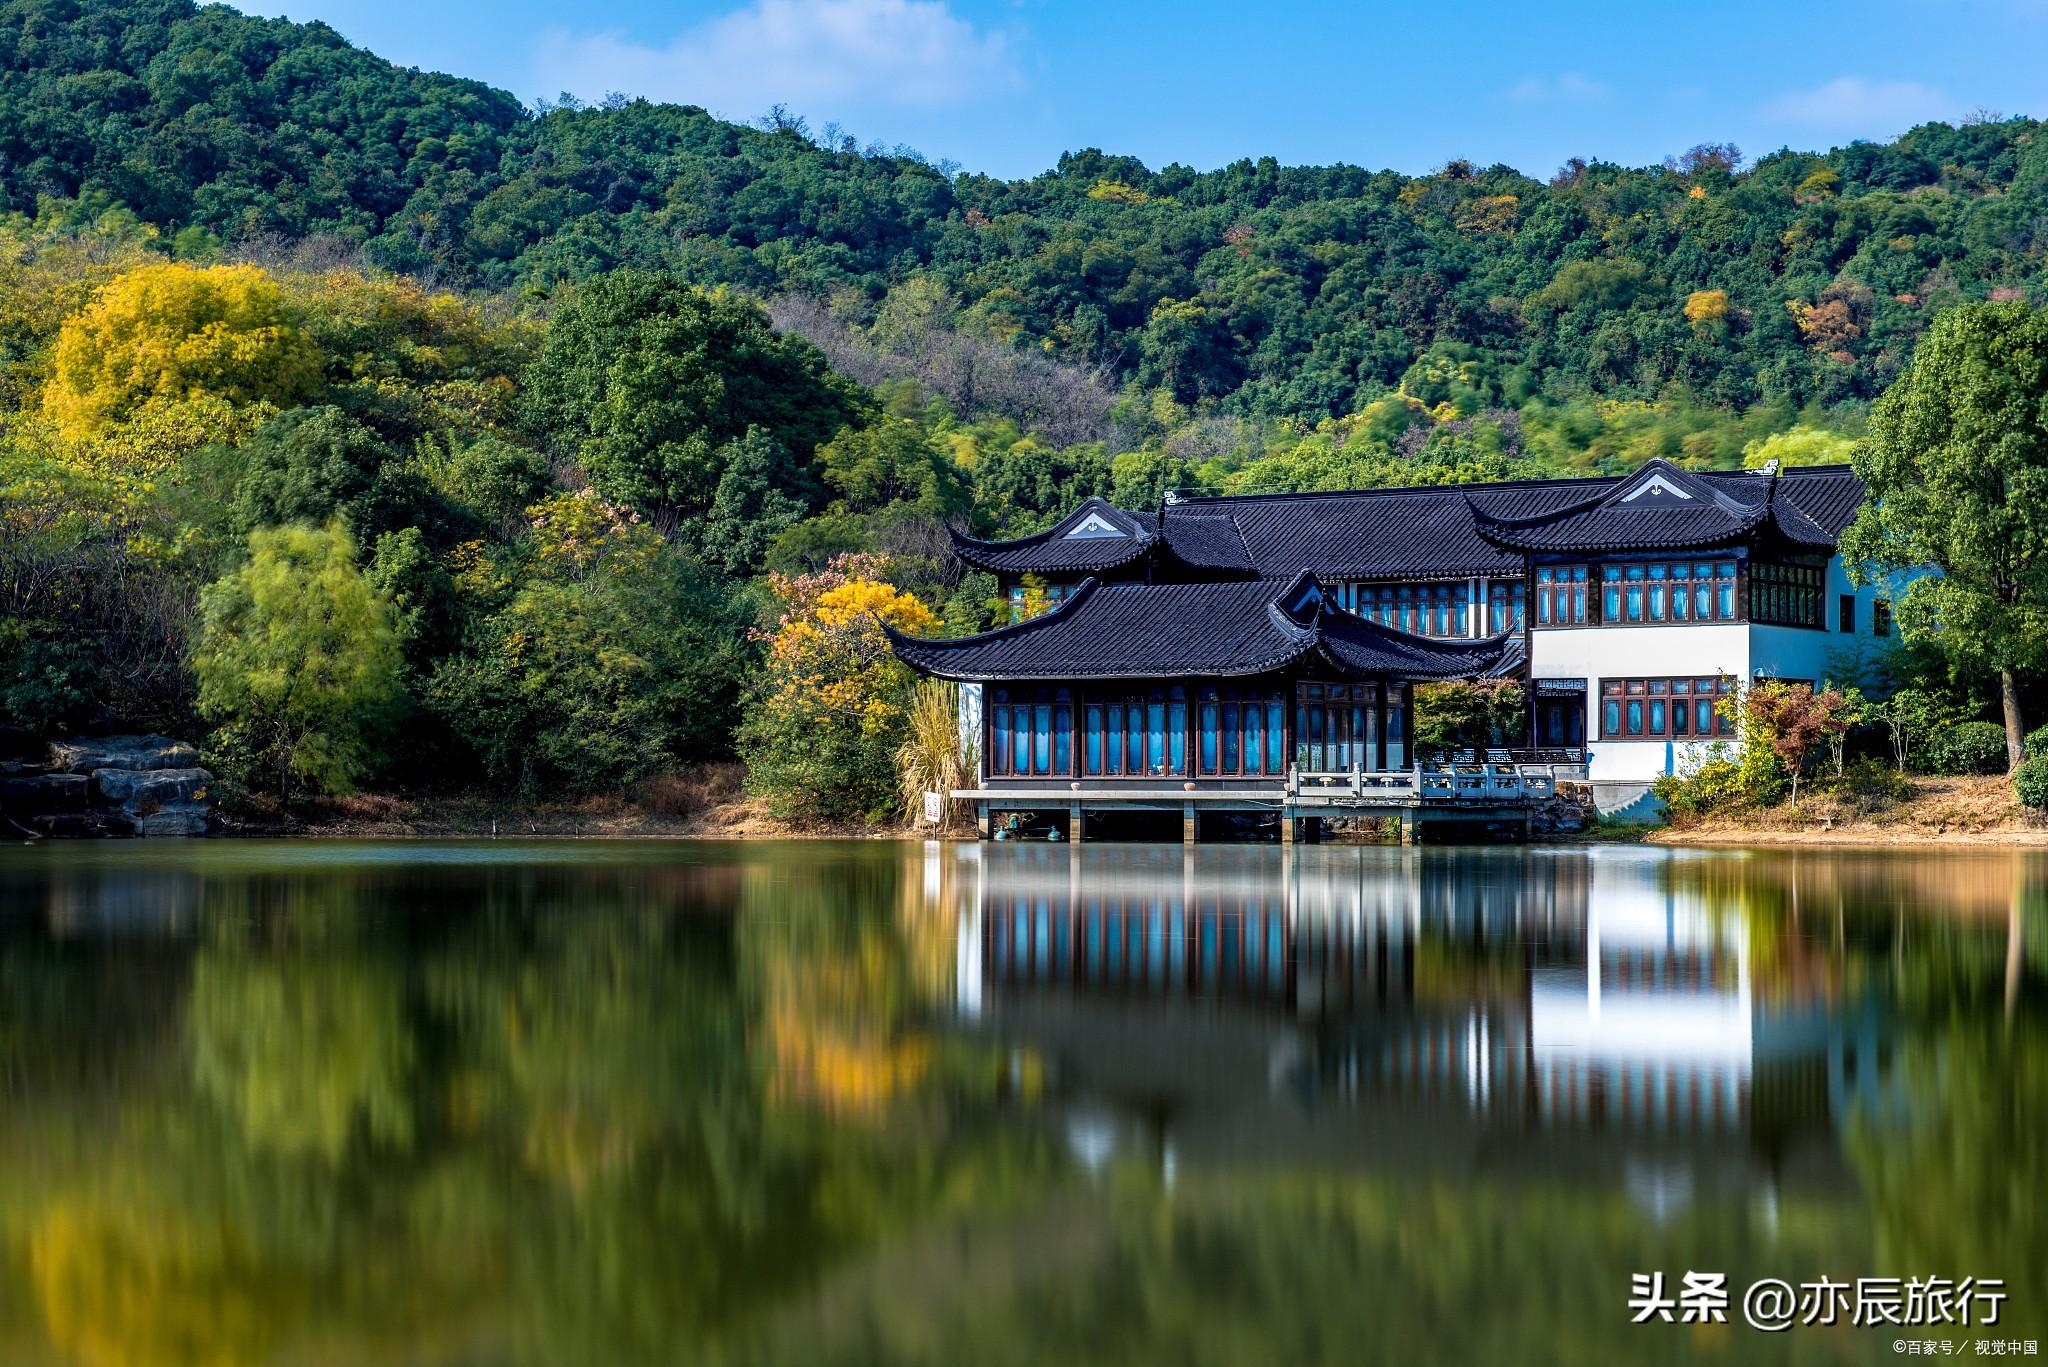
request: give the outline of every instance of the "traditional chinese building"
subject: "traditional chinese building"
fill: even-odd
[[[1342,796],[1503,801],[1516,796],[1516,775],[1501,770],[1432,776],[1414,770],[1412,688],[1419,681],[1514,676],[1530,690],[1528,746],[1548,762],[1579,763],[1609,808],[1625,804],[1697,747],[1733,734],[1714,704],[1750,678],[1819,681],[1838,651],[1890,633],[1888,602],[1871,588],[1850,585],[1835,546],[1864,496],[1847,466],[1695,473],[1655,459],[1630,476],[1306,494],[1171,498],[1154,514],[1091,500],[1044,533],[1001,543],[954,537],[960,559],[996,575],[1019,614],[1044,606],[1040,614],[977,637],[895,641],[902,659],[920,672],[963,683],[963,720],[978,748],[977,803],[1060,799],[1074,810],[1156,789],[1155,800],[1226,806],[1234,797],[1299,797],[1303,775],[1358,774]]]

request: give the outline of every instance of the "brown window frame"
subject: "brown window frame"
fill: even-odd
[[[1591,624],[1629,627],[1707,625],[1748,621],[1744,590],[1744,566],[1739,559],[1723,554],[1680,559],[1667,557],[1605,561],[1597,565],[1591,579],[1598,607]],[[1703,616],[1698,613],[1699,593],[1704,586],[1712,612]],[[1684,595],[1685,610],[1681,615],[1676,607],[1678,594]],[[1638,615],[1628,613],[1632,599],[1638,604]],[[1656,610],[1661,592],[1663,607],[1661,615]]]
[[[1598,681],[1599,733],[1601,741],[1705,741],[1733,739],[1737,728],[1716,706],[1719,699],[1737,694],[1736,679],[1724,676],[1670,676],[1643,678],[1603,678]],[[1712,723],[1704,733],[1696,726],[1703,704]],[[1629,730],[1631,715],[1641,718],[1637,729]],[[1679,708],[1685,708],[1684,725],[1677,725]],[[1662,729],[1654,725],[1661,706]]]
[[[1534,578],[1537,614],[1535,624],[1539,628],[1594,625],[1593,597],[1597,589],[1591,566],[1584,564],[1536,566]]]

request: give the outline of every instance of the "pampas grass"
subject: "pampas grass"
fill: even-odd
[[[963,805],[950,797],[951,791],[963,785],[967,770],[958,732],[955,685],[940,680],[924,679],[915,685],[909,707],[907,736],[896,753],[905,821],[914,825],[922,822],[925,792],[934,791],[947,794],[944,824],[949,826],[962,815]]]

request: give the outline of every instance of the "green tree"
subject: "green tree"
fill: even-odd
[[[1935,321],[1906,374],[1879,399],[1853,463],[1871,495],[1842,541],[1843,555],[1862,577],[1935,569],[1911,581],[1899,604],[1898,617],[1908,640],[1931,637],[1958,662],[1997,672],[2010,768],[2020,763],[2025,735],[2017,676],[2039,667],[2048,651],[2048,314],[2014,302],[1959,306]]]
[[[817,453],[824,479],[852,511],[871,512],[900,503],[934,518],[948,518],[966,511],[971,495],[959,464],[916,422],[899,418],[885,418],[863,429],[844,431]]]
[[[242,529],[290,523],[320,524],[337,517],[357,544],[368,547],[385,534],[418,527],[436,539],[444,539],[450,528],[449,512],[425,478],[408,467],[402,456],[375,433],[338,407],[324,405],[293,410],[274,417],[257,430],[241,448],[242,470],[233,494],[232,515]]]
[[[856,415],[860,404],[854,387],[831,372],[821,352],[799,337],[777,335],[757,305],[735,296],[701,291],[679,274],[621,271],[590,282],[552,317],[538,358],[527,374],[526,409],[530,425],[581,465],[606,499],[643,510],[670,509],[694,517],[710,507],[736,441],[757,427],[797,458],[791,493],[808,502],[816,498],[815,482],[804,473],[816,449]]]
[[[699,541],[703,561],[736,576],[758,572],[776,538],[803,519],[806,508],[802,500],[786,491],[792,481],[789,475],[790,458],[779,442],[758,427],[750,427],[744,436],[719,453],[723,469],[712,504],[702,520]]]
[[[192,656],[201,713],[221,725],[220,745],[227,753],[245,755],[275,775],[280,794],[288,797],[294,781],[323,791],[346,792],[380,758],[374,736],[399,696],[400,654],[389,605],[356,568],[354,546],[339,525],[319,529],[299,525],[259,531],[251,535],[249,562],[202,592],[200,635]]]
[[[519,544],[466,569],[458,578],[478,614],[467,649],[438,665],[428,691],[428,704],[474,751],[491,781],[533,793],[601,791],[727,752],[741,668],[737,632],[726,600],[714,584],[638,516],[585,492],[557,494],[532,508],[529,533]]]

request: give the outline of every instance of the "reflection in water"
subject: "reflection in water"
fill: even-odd
[[[2040,1335],[2048,1237],[2038,1210],[2048,1092],[2043,861],[2006,852],[1918,856],[1294,847],[507,844],[126,846],[0,851],[0,1361],[31,1363],[890,1361],[1862,1359],[1889,1348],[1863,1331],[1631,1333],[1622,1306],[1631,1272],[1696,1268],[1752,1276],[2003,1275],[2013,1333]]]
[[[1619,1182],[1662,1219],[1706,1186],[1774,1203],[1782,1176],[1822,1185],[1847,1181],[1837,1136],[1860,1110],[1877,1116],[1897,1101],[1892,1020],[1875,985],[1814,977],[1767,995],[1756,991],[1751,921],[1671,857],[1637,850],[1404,851],[1381,847],[1136,849],[963,848],[961,1011],[1058,1059],[1079,1106],[1157,1119],[1157,1133],[1126,1130],[1152,1151],[1188,1161],[1383,1164],[1439,1173],[1528,1166]]]

